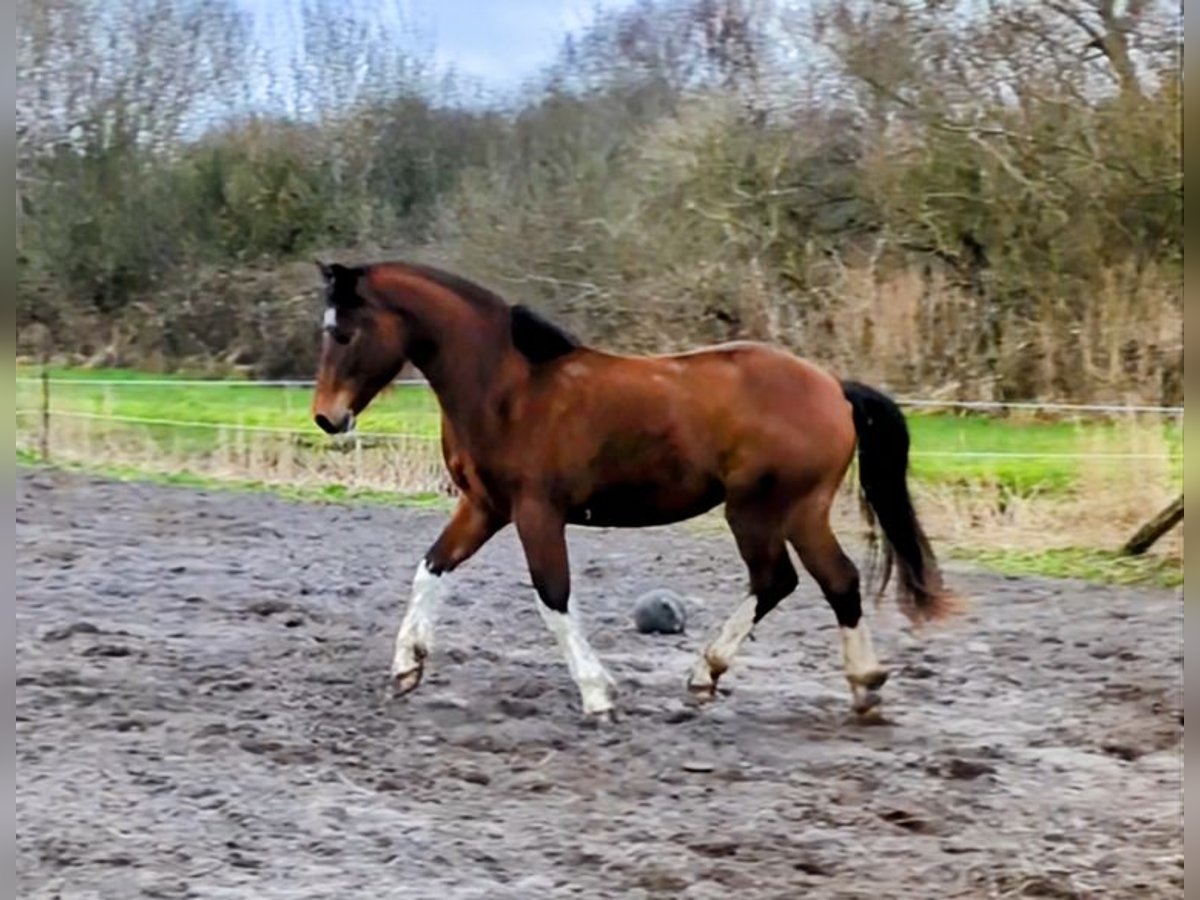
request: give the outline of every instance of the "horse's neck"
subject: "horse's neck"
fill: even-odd
[[[452,423],[457,434],[478,441],[489,441],[495,423],[498,400],[520,380],[522,367],[515,364],[511,344],[503,334],[490,334],[486,328],[451,328],[438,333],[431,332],[429,338],[432,348],[429,359],[418,366],[434,391],[443,412]]]

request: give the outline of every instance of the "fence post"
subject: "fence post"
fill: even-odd
[[[44,351],[41,370],[42,404],[41,415],[42,423],[39,452],[42,463],[49,462],[50,450],[50,440],[49,436],[50,424],[50,387],[48,357],[48,352]]]
[[[1184,496],[1181,492],[1178,498],[1157,514],[1131,537],[1120,551],[1125,555],[1140,555],[1146,552],[1156,541],[1182,521],[1184,516]]]

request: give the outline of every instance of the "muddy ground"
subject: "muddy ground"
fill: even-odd
[[[302,505],[267,496],[209,493],[26,470],[18,472],[16,491],[17,896],[25,898],[454,898],[645,897],[727,898],[1182,897],[1182,604],[1179,592],[1114,589],[952,570],[955,584],[974,599],[971,613],[952,628],[915,638],[890,607],[875,616],[877,647],[894,674],[886,689],[888,724],[865,726],[850,720],[833,617],[809,581],[764,622],[723,684],[731,693],[699,712],[685,698],[684,674],[704,639],[734,605],[745,578],[729,538],[685,528],[571,533],[576,592],[595,645],[621,683],[623,718],[601,730],[582,724],[575,689],[540,618],[511,528],[462,571],[456,596],[445,610],[426,682],[411,698],[388,702],[383,691],[395,627],[414,565],[445,519],[442,512]],[[633,598],[659,585],[687,594],[690,623],[685,637],[640,636],[629,625]]]

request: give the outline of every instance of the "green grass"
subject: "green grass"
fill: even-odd
[[[1072,455],[1121,454],[1159,454],[1173,482],[1182,485],[1182,431],[1176,419],[1118,417],[1110,420],[1039,421],[1030,417],[999,417],[908,411],[913,448],[913,478],[928,484],[961,485],[986,484],[1017,495],[1069,490],[1077,484],[1083,467],[1104,474],[1125,475],[1163,465],[1155,460],[1096,458],[1082,460]],[[138,419],[182,420],[194,423],[295,430],[302,441],[325,442],[308,415],[311,390],[285,387],[217,387],[138,383],[178,379],[123,370],[52,369],[51,377],[77,379],[80,383],[51,385],[51,410]],[[397,385],[384,392],[360,418],[359,431],[437,437],[441,421],[434,396],[421,385]],[[166,448],[202,450],[217,443],[218,429],[129,424]],[[40,407],[40,384],[17,384],[17,410],[36,410]],[[20,416],[17,425],[36,427],[36,416]],[[988,453],[1037,455],[1033,456],[980,456]],[[114,386],[97,381],[120,381]],[[17,375],[36,375],[26,369]]]
[[[120,370],[70,370],[50,370],[50,377],[77,380],[78,384],[51,383],[51,410],[120,416],[141,419],[164,419],[235,426],[281,428],[318,434],[310,415],[311,390],[283,387],[169,385],[160,382],[189,379],[147,375]],[[361,430],[437,437],[441,421],[434,397],[421,385],[396,385],[385,391],[372,405],[360,424]],[[40,409],[41,384],[17,383],[16,409]],[[98,383],[119,380],[117,385]]]
[[[1024,417],[1001,418],[976,414],[962,415],[907,412],[912,439],[912,470],[915,478],[926,482],[951,484],[978,482],[995,483],[1022,495],[1037,490],[1061,490],[1074,486],[1084,465],[1120,473],[1145,468],[1155,460],[1101,458],[1097,455],[1162,454],[1170,467],[1173,479],[1182,486],[1182,432],[1177,419],[1162,420],[1146,417],[1103,420],[1042,421]],[[976,453],[1027,454],[1023,456],[953,456],[957,453]]]
[[[1182,561],[1151,555],[1135,557],[1125,556],[1113,551],[1084,548],[1067,548],[1043,550],[987,550],[958,548],[951,552],[950,557],[972,562],[996,572],[1019,576],[1037,575],[1045,577],[1078,579],[1104,584],[1153,586],[1173,588],[1185,584]]]

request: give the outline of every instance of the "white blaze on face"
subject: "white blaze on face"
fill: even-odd
[[[426,562],[422,561],[414,575],[411,599],[397,635],[392,670],[393,677],[416,669],[428,654],[432,645],[435,619],[442,602],[449,592],[445,578],[430,571]]]
[[[322,323],[323,328],[327,330],[337,329],[337,312],[335,307],[330,306],[325,309],[323,316]]]

